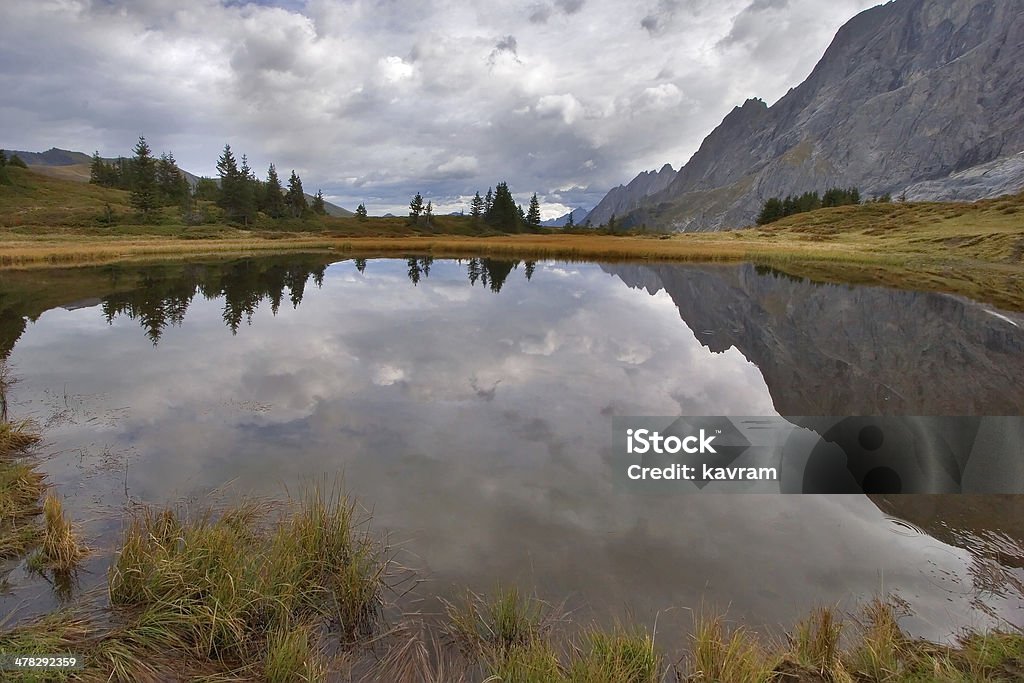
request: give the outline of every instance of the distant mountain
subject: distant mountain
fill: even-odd
[[[7,154],[16,154],[25,161],[26,165],[34,171],[62,179],[80,182],[89,182],[92,156],[81,152],[52,148],[44,152],[8,151]],[[325,205],[328,215],[335,216],[354,216],[353,212],[325,201]],[[190,185],[194,186],[199,181],[200,177],[182,169],[183,174]],[[307,201],[312,202],[314,196],[306,193]],[[116,161],[116,158],[103,158],[108,163]]]
[[[621,219],[632,211],[640,207],[645,198],[663,190],[672,182],[676,173],[670,164],[665,164],[660,171],[645,171],[636,176],[630,183],[613,188],[590,213],[584,220],[594,227],[608,222],[611,217],[615,216]]]
[[[564,227],[567,223],[571,214],[575,225],[580,225],[589,213],[589,209],[577,208],[555,219],[551,219],[541,222],[541,226],[548,227]]]
[[[841,28],[810,76],[771,107],[753,98],[727,115],[665,189],[644,198],[625,222],[681,230],[718,230],[751,224],[765,198],[836,186],[860,188],[862,196],[904,193],[917,199],[974,199],[1020,189],[1024,184],[1024,77],[1024,3],[1019,0],[895,0],[860,13]],[[605,200],[621,211],[615,188]],[[607,211],[592,216],[591,223],[607,220]]]

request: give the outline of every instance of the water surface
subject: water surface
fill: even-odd
[[[958,627],[1021,619],[1024,498],[722,495],[634,496],[613,484],[610,435],[612,415],[1017,415],[1024,404],[1024,335],[1019,317],[945,295],[810,283],[748,266],[608,265],[410,258],[336,262],[315,255],[174,265],[4,274],[0,280],[0,340],[20,381],[12,393],[12,412],[46,424],[46,469],[100,550],[82,584],[99,583],[126,504],[198,498],[230,482],[226,496],[277,494],[312,478],[340,478],[373,512],[373,525],[398,544],[399,559],[426,580],[404,603],[424,609],[417,599],[515,583],[605,619],[628,613],[646,623],[688,622],[685,608],[711,601],[756,624],[789,623],[817,603],[851,604],[881,591],[896,591],[917,611],[907,625],[917,634],[944,639]],[[0,610],[47,595],[49,589],[17,566],[7,565],[12,593],[0,599]]]

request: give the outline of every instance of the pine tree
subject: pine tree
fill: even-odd
[[[267,179],[263,189],[262,198],[262,210],[269,216],[276,219],[284,216],[285,212],[285,202],[283,190],[275,166],[272,162],[268,167]]]
[[[565,229],[575,229],[575,224],[573,215],[573,211],[569,211],[565,225]]]
[[[311,208],[314,213],[318,215],[326,215],[326,208],[324,199],[321,191],[319,188],[317,193],[314,197]]]
[[[410,218],[417,222],[424,209],[423,199],[420,193],[418,191],[410,202],[409,206],[410,210],[409,215]]]
[[[161,155],[156,167],[156,176],[160,194],[165,203],[176,204],[186,198],[189,192],[188,182],[178,167],[172,153],[166,153]]]
[[[528,211],[526,215],[526,222],[533,227],[539,227],[541,222],[541,218],[539,202],[536,193],[534,193],[531,198]]]
[[[482,199],[478,190],[471,202],[471,215],[476,223],[478,222],[482,216],[484,212],[485,203],[483,197]]]
[[[158,191],[156,179],[156,164],[149,147],[143,135],[140,137],[134,149],[133,168],[133,181],[130,193],[130,202],[134,209],[142,214],[144,218],[148,218],[158,205]]]
[[[524,267],[524,273],[527,280],[530,281],[535,271],[536,263],[535,261],[526,260]]]
[[[7,161],[7,165],[27,169],[27,164],[21,158],[17,153],[13,153],[11,157]]]
[[[491,188],[489,188],[486,194],[485,199],[485,203],[484,210],[485,216],[489,216],[493,208],[493,204],[494,194]]]
[[[432,201],[428,201],[425,208],[425,220],[427,225],[430,226],[433,216],[433,212]]]
[[[288,185],[288,190],[285,198],[285,202],[291,215],[296,218],[301,218],[308,208],[300,177],[292,170]]]
[[[356,216],[359,220],[366,220],[367,216],[367,211],[365,206],[362,202],[357,207],[355,212]]]
[[[217,168],[220,179],[220,188],[218,203],[224,210],[228,220],[245,220],[245,183],[229,144],[226,144],[217,164]]]
[[[255,220],[257,208],[256,204],[257,190],[257,181],[253,172],[249,166],[247,161],[247,157],[244,153],[241,159],[242,163],[239,169],[239,214],[245,223]]]
[[[91,159],[90,168],[90,184],[104,185],[106,178],[106,166],[99,155],[98,151],[94,151]]]
[[[506,182],[497,183],[496,189],[493,194],[492,202],[490,210],[487,214],[487,222],[497,229],[510,232],[518,231],[520,223],[519,212]]]

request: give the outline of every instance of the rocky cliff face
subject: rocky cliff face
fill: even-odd
[[[1012,161],[1024,148],[1024,18],[1024,4],[1018,0],[897,0],[861,13],[843,26],[810,76],[771,107],[752,99],[729,114],[664,190],[650,195],[629,215],[628,222],[679,230],[714,230],[750,225],[766,198],[834,186],[858,186],[864,195],[907,192],[918,198],[976,198],[1005,190],[1016,191],[1024,184],[1024,165]],[[986,163],[999,167],[994,179]]]
[[[627,185],[621,185],[611,190],[593,210],[579,223],[586,222],[595,227],[607,223],[612,216],[622,218],[632,211],[640,207],[644,199],[667,188],[674,178],[676,173],[670,164],[665,164],[660,171],[643,171]]]
[[[678,308],[682,319],[705,346],[716,353],[734,347],[761,370],[777,411],[783,415],[1016,415],[1024,402],[1024,316],[1000,313],[980,304],[941,294],[815,283],[759,270],[752,266],[652,266],[620,265],[602,267],[628,285],[654,293],[664,288]]]

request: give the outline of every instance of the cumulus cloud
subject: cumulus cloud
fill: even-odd
[[[159,151],[172,151],[186,170],[212,176],[218,152],[227,141],[262,174],[270,163],[299,172],[307,186],[320,187],[331,200],[350,208],[363,201],[372,213],[401,213],[416,190],[445,210],[461,209],[474,192],[506,179],[521,202],[537,191],[546,216],[563,207],[594,206],[609,188],[628,181],[641,170],[682,165],[730,108],[755,95],[772,102],[807,75],[840,25],[874,0],[653,0],[633,6],[612,0],[538,0],[483,6],[466,1],[346,0],[180,1],[70,0],[61,3],[4,3],[0,15],[1,147],[41,150],[54,146],[113,156],[127,154],[140,133]]]

